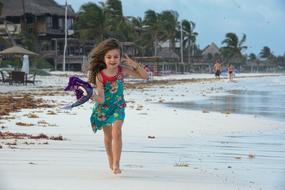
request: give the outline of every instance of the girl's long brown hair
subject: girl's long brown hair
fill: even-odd
[[[106,40],[105,40],[98,44],[98,46],[93,49],[90,54],[90,58],[91,58],[90,62],[89,69],[88,81],[93,84],[95,85],[96,83],[96,77],[98,73],[102,70],[106,68],[106,63],[105,65],[104,58],[106,53],[111,50],[116,49],[120,50],[120,54],[122,52],[121,49],[120,43],[118,40],[111,38]]]

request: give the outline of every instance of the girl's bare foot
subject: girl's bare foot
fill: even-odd
[[[110,163],[109,166],[110,168],[113,172],[113,167]]]
[[[113,172],[115,174],[120,174],[121,172],[121,171],[119,167],[114,167]]]
[[[113,167],[114,169],[113,164],[113,159],[110,157],[108,157],[109,165],[110,168],[113,172]]]

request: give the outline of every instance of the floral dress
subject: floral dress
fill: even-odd
[[[102,127],[110,125],[115,121],[118,120],[124,121],[125,115],[125,109],[126,105],[123,94],[124,88],[123,77],[122,68],[119,66],[117,75],[111,77],[107,76],[102,70],[100,73],[103,79],[104,90],[104,94],[105,98],[103,104],[98,104],[100,103],[96,102],[93,108],[91,117],[90,119],[93,127],[95,123],[96,128],[91,127],[96,134],[96,131],[102,129]]]

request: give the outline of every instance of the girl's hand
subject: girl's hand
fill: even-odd
[[[122,62],[127,65],[133,68],[136,68],[138,65],[138,63],[137,63],[133,60],[130,58],[129,57],[127,54],[124,54],[124,58],[122,58]]]
[[[97,95],[95,94],[89,98],[91,99],[89,100],[96,101],[97,99]]]
[[[138,63],[130,58],[129,58],[127,54],[124,55],[125,58],[122,59],[122,62],[128,66],[132,68],[133,69],[127,68],[126,67],[125,72],[130,75],[143,79],[147,80],[148,79],[148,75],[144,68]]]

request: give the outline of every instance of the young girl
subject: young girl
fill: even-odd
[[[115,175],[121,173],[120,166],[120,159],[122,148],[122,127],[125,116],[125,108],[126,104],[124,98],[124,85],[123,80],[125,75],[131,75],[146,80],[148,76],[142,66],[128,57],[127,54],[121,61],[121,49],[119,41],[115,39],[107,39],[99,44],[91,53],[91,60],[89,72],[89,82],[93,84],[96,87],[97,93],[90,98],[96,102],[93,108],[93,111],[90,119],[93,131],[95,132],[98,130],[103,129],[104,133],[104,142],[110,168]],[[122,61],[124,65],[119,64]]]

